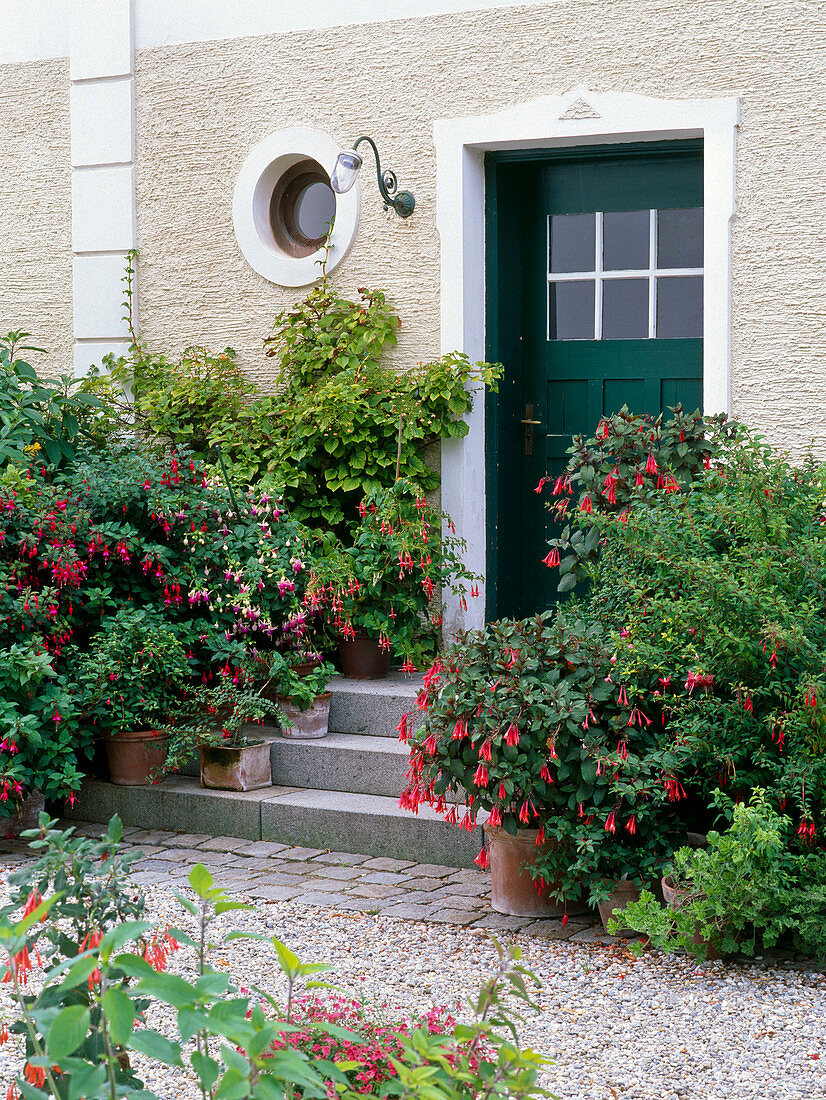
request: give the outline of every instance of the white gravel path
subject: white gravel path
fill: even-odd
[[[698,966],[687,960],[651,952],[636,960],[623,945],[604,946],[542,940],[518,934],[505,934],[499,939],[520,944],[526,964],[542,979],[541,1014],[528,1016],[520,1029],[523,1042],[555,1060],[546,1075],[544,1085],[564,1100],[786,1100],[826,1100],[826,976],[818,970],[773,962]],[[415,1013],[441,1003],[456,1011],[457,1001],[467,999],[495,966],[495,950],[485,934],[474,930],[283,903],[261,904],[256,913],[234,913],[222,918],[224,928],[236,927],[278,936],[305,961],[334,963],[333,981],[360,998]],[[253,941],[238,941],[220,947],[212,961],[227,968],[240,983],[253,982],[278,992],[281,974]],[[135,1064],[140,1077],[165,1100],[189,1100],[197,1091],[162,1067]],[[150,912],[160,920],[188,927],[170,888],[147,887]],[[17,1054],[12,1041],[0,1049],[1,1097]],[[8,986],[0,986],[0,1012],[8,1021],[11,1007]],[[162,1029],[172,1021],[172,1012],[160,1009],[151,1024]],[[186,969],[188,952],[183,948],[170,970]]]

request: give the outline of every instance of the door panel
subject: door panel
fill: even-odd
[[[600,418],[627,406],[633,411],[655,415],[680,402],[690,411],[702,405],[701,311],[696,315],[702,292],[702,151],[696,142],[531,155],[517,161],[512,154],[490,154],[487,165],[487,356],[506,367],[499,395],[489,398],[487,415],[488,617],[525,616],[553,605],[559,576],[542,563],[553,528],[544,505],[548,495],[534,492],[543,475],[555,479],[564,468],[572,434],[592,435]]]

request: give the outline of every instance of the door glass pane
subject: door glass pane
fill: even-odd
[[[602,333],[603,339],[644,339],[648,337],[648,278],[643,279],[606,279],[603,283],[603,310]]]
[[[703,278],[698,276],[660,278],[656,279],[657,291],[656,337],[661,338],[700,338],[703,334]]]
[[[591,213],[579,215],[554,215],[550,217],[549,248],[550,246],[549,269],[551,273],[579,272],[590,272],[595,270],[595,215]]]
[[[650,211],[607,212],[603,216],[603,266],[605,270],[630,270],[649,269],[649,249]]]
[[[595,295],[595,284],[593,280],[586,281],[574,280],[568,282],[549,283],[549,340],[594,340]]]
[[[657,268],[701,268],[703,264],[703,207],[681,209],[659,210],[657,214]]]

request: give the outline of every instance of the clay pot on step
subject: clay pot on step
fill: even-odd
[[[39,814],[45,811],[45,795],[37,789],[33,789],[19,804],[16,812],[0,822],[0,834],[9,837],[16,837],[26,830],[38,828],[39,824]]]
[[[339,642],[339,653],[344,677],[361,680],[382,679],[387,677],[390,667],[390,651],[382,649],[379,644],[364,634],[357,634],[354,638],[344,639]]]
[[[279,696],[277,701],[283,717],[281,732],[284,737],[296,739],[322,738],[328,733],[330,705],[333,693],[327,692],[318,696],[310,706],[302,709],[297,704]]]
[[[677,911],[684,907],[685,902],[689,896],[688,891],[674,884],[670,876],[664,876],[661,881],[661,887],[665,905],[672,910]],[[711,960],[720,959],[722,956],[711,938],[704,937],[699,930],[694,933],[691,943],[698,946],[706,946],[706,959]]]
[[[637,884],[627,881],[616,881],[610,894],[606,900],[598,903],[598,908],[603,927],[607,931],[608,920],[613,918],[621,922],[622,911],[629,902],[639,901],[640,895],[640,888]],[[637,935],[633,929],[620,925],[615,934],[619,936]]]
[[[585,912],[587,907],[579,903],[560,904],[549,896],[556,884],[548,884],[541,891],[537,889],[527,867],[535,863],[539,852],[536,843],[539,830],[527,828],[518,830],[515,836],[511,836],[500,826],[492,826],[486,822],[483,827],[487,841],[491,879],[491,906],[495,911],[508,915],[542,918],[560,917]]]
[[[272,786],[270,742],[262,741],[253,741],[237,746],[201,745],[200,781],[201,787],[222,790],[249,791]]]
[[[152,781],[152,771],[163,767],[167,754],[168,734],[153,730],[138,730],[109,735],[105,738],[105,742],[111,782],[116,785],[136,786],[149,785]]]

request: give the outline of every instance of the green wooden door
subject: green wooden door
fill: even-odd
[[[555,598],[557,575],[542,564],[552,529],[544,504],[548,497],[534,492],[542,477],[559,475],[573,434],[592,434],[601,418],[627,405],[632,411],[656,414],[679,402],[692,411],[702,404],[702,149],[696,142],[525,154],[490,154],[487,166],[487,356],[506,367],[499,395],[490,397],[487,414],[488,617],[525,616],[550,606]]]

